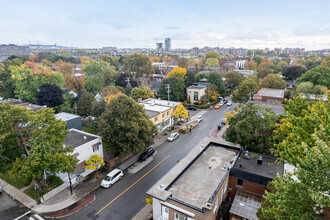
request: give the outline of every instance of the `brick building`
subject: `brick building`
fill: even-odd
[[[254,100],[257,101],[271,103],[283,103],[285,94],[285,90],[281,89],[263,88],[259,90],[257,94],[254,95]]]

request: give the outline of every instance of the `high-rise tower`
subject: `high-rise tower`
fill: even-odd
[[[165,38],[165,52],[171,52],[171,38]]]

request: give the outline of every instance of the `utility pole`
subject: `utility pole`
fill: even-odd
[[[71,196],[73,194],[72,189],[72,184],[70,175],[68,172],[68,176],[70,188]]]
[[[170,101],[170,84],[164,84],[165,88],[167,89],[168,97],[168,101]]]

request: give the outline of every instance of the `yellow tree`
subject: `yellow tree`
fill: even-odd
[[[251,70],[256,71],[257,69],[257,63],[256,62],[252,60],[253,61],[246,61],[245,64],[245,69],[247,70]]]
[[[80,59],[81,64],[83,64],[88,61],[92,59],[90,58],[85,56],[81,56]]]
[[[105,97],[104,99],[106,103],[110,104],[111,100],[117,97],[123,93],[119,92],[117,93],[108,93]]]
[[[159,62],[160,62],[160,58],[155,56],[153,57],[151,57],[150,60],[152,63]]]
[[[185,76],[187,72],[186,68],[176,67],[172,70],[172,71],[167,74],[168,79],[170,77],[177,76],[183,78],[185,77],[183,76]]]
[[[38,56],[36,55],[32,55],[29,57],[31,61],[36,63],[37,61],[38,63]]]
[[[184,106],[182,104],[178,104],[175,110],[174,115],[175,116],[181,119],[181,118],[185,118],[188,117],[188,113]]]
[[[209,98],[212,100],[216,100],[220,95],[217,90],[217,87],[215,85],[211,85],[208,90],[208,94],[207,92]]]
[[[95,170],[100,166],[104,166],[105,164],[103,160],[103,157],[97,154],[95,154],[91,156],[89,160],[86,161],[86,166],[84,168],[88,170]],[[97,170],[96,177],[98,177],[98,172]]]

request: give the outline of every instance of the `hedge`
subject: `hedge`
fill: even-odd
[[[211,102],[210,105],[206,104],[202,105],[190,104],[184,104],[185,107],[191,107],[189,106],[195,107],[201,109],[208,109],[210,106],[211,104],[213,106],[219,102],[218,100]]]

